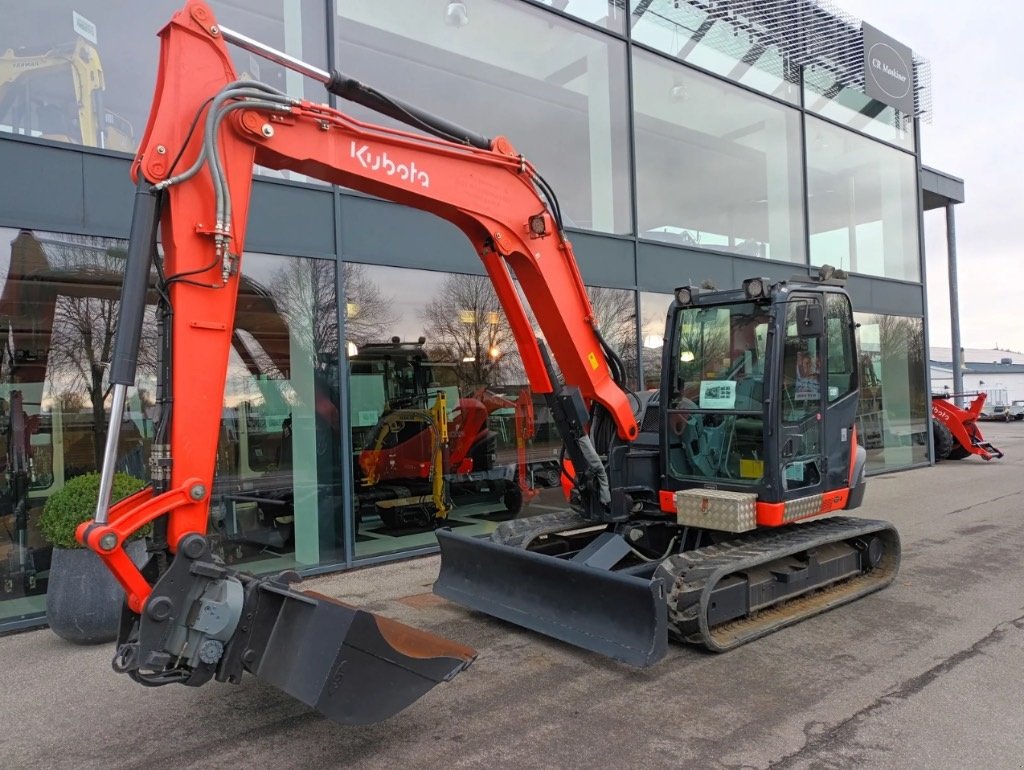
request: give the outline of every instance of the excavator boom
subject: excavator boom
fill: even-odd
[[[354,723],[383,718],[406,706],[437,682],[451,678],[474,660],[473,650],[291,586],[294,576],[256,579],[226,568],[212,553],[206,536],[224,387],[232,336],[254,165],[288,169],[434,213],[461,228],[476,249],[503,305],[533,390],[552,398],[570,431],[570,457],[600,479],[604,474],[584,428],[590,407],[612,413],[622,439],[634,438],[638,428],[624,392],[615,381],[570,244],[563,235],[557,200],[532,165],[503,138],[487,139],[381,94],[336,72],[326,73],[220,26],[204,1],[190,0],[161,32],[161,53],[153,106],[132,170],[137,186],[114,355],[111,364],[112,404],[96,516],[78,529],[78,539],[102,558],[126,591],[126,611],[114,666],[145,684],[201,684],[211,678],[234,682],[247,670],[339,721]],[[127,388],[134,383],[141,327],[154,259],[158,267],[158,327],[162,341],[158,399],[162,411],[152,452],[152,487],[110,507],[109,497]],[[256,81],[238,80],[225,41],[232,42],[322,81],[329,91],[429,130],[430,136],[362,123],[327,105],[293,97]],[[152,560],[139,570],[121,547],[131,534],[153,521]],[[571,388],[558,386],[545,347],[537,340],[513,279],[514,273]],[[155,246],[159,222],[164,254],[158,259]]]

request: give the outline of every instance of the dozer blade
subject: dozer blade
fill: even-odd
[[[593,567],[568,560],[461,535],[440,528],[436,532],[441,552],[441,564],[439,576],[433,587],[434,593],[461,605],[638,667],[651,665],[664,657],[667,646],[667,608],[662,580],[644,579]]]
[[[471,664],[477,653],[471,648],[348,605],[318,593],[294,591],[281,584],[263,583],[259,588],[251,632],[244,641],[243,665],[263,682],[270,683],[340,724],[361,725],[381,721],[404,709],[440,682],[448,681]]]

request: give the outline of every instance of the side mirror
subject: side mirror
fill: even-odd
[[[798,309],[796,314],[797,320],[797,331],[799,337],[812,337],[823,336],[824,332],[824,318],[822,306],[820,304],[804,303]]]

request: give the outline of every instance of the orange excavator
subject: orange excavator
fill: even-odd
[[[369,722],[395,712],[470,663],[474,651],[293,586],[287,578],[256,578],[228,569],[211,555],[206,536],[215,452],[254,164],[291,170],[433,213],[460,228],[476,250],[501,302],[533,393],[543,394],[563,442],[570,504],[565,512],[505,522],[488,542],[437,529],[443,564],[434,591],[464,604],[639,666],[663,656],[668,635],[723,650],[886,586],[899,568],[899,540],[891,524],[843,516],[793,523],[861,505],[866,456],[855,435],[858,375],[852,308],[836,273],[777,282],[752,277],[738,289],[715,292],[681,285],[668,312],[660,389],[634,394],[625,389],[625,368],[598,328],[553,191],[530,162],[503,137],[486,138],[335,72],[326,72],[222,27],[204,2],[190,0],[164,29],[155,103],[132,170],[137,186],[112,374],[111,424],[117,427],[134,373],[150,264],[157,260],[163,359],[152,486],[111,506],[109,496],[117,448],[117,431],[109,431],[95,519],[78,528],[78,540],[101,556],[128,595],[114,666],[144,684],[237,682],[246,670],[341,722]],[[323,83],[328,91],[415,127],[420,134],[364,123],[328,106],[290,96],[262,83],[237,78],[226,45],[234,43]],[[153,521],[152,560],[140,571],[123,552],[126,537]],[[546,341],[538,339],[512,277],[513,272]],[[154,249],[158,221],[162,228],[163,258]]]
[[[435,391],[433,403],[429,403],[431,388],[426,385],[411,404],[385,412],[370,433],[358,458],[363,481],[359,491],[360,509],[372,510],[390,528],[429,528],[437,517],[444,517],[457,499],[500,501],[508,513],[515,514],[540,492],[532,486],[526,446],[536,431],[532,398],[528,388],[521,388],[515,401],[482,387],[457,399],[450,414],[445,406],[448,394]],[[500,461],[492,418],[499,413],[510,413],[514,422],[515,463]],[[421,360],[418,368],[429,370],[432,364]],[[382,352],[376,349],[369,351],[372,356]]]
[[[961,407],[954,402],[951,394],[932,394],[931,405],[931,415],[936,461],[951,459],[955,460],[962,459],[974,454],[987,461],[1004,457],[1003,452],[986,440],[977,424],[987,397],[987,392],[976,393],[967,408]]]

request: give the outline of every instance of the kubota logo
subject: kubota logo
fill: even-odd
[[[385,150],[382,154],[376,154],[366,145],[358,145],[356,141],[351,141],[351,157],[359,162],[362,167],[374,172],[380,172],[389,176],[396,176],[403,181],[407,181],[413,184],[418,184],[424,188],[428,188],[430,183],[429,175],[416,167],[414,162],[408,163],[397,163],[390,158]]]

